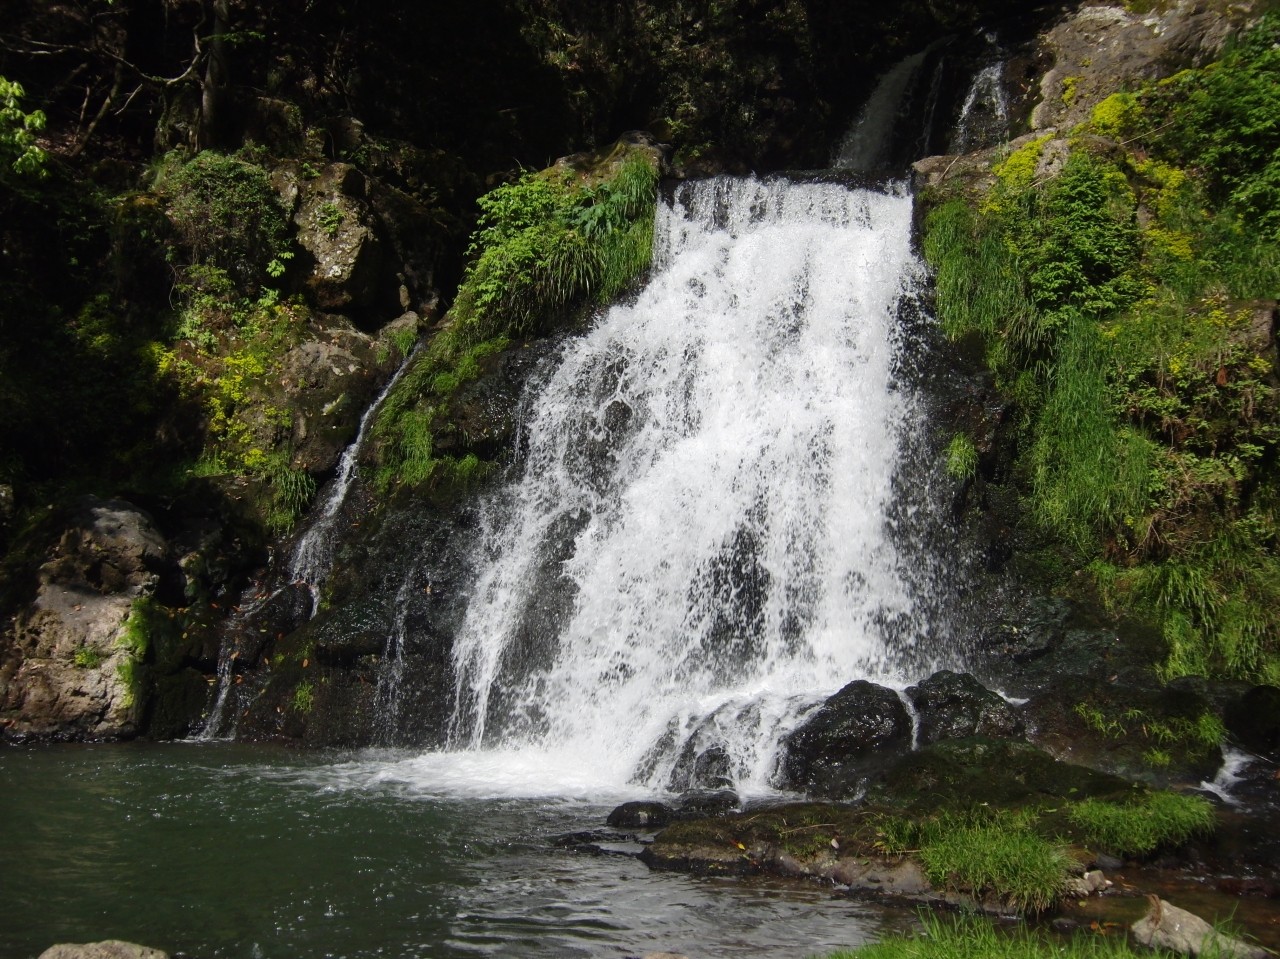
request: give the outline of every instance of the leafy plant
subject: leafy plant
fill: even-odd
[[[345,218],[343,211],[335,203],[327,202],[321,205],[317,214],[317,221],[321,230],[331,239],[336,237]]]
[[[305,714],[311,712],[315,704],[315,696],[314,685],[309,681],[303,681],[295,688],[291,702],[292,708],[297,712]]]
[[[43,176],[46,154],[36,143],[35,134],[44,128],[46,119],[42,111],[23,112],[19,103],[26,93],[21,85],[0,76],[0,181],[6,179],[10,171],[22,176],[34,177]]]

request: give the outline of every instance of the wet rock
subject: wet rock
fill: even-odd
[[[1212,780],[1222,763],[1219,743],[1198,738],[1197,730],[1205,718],[1213,719],[1213,705],[1195,683],[1179,681],[1165,686],[1153,675],[1136,671],[1068,669],[1050,681],[1022,707],[1030,737],[1059,758],[1157,785]]]
[[[674,811],[677,818],[684,819],[721,815],[737,810],[740,805],[740,799],[733,790],[723,789],[704,792],[696,792],[681,798]]]
[[[283,391],[282,403],[292,412],[291,443],[294,463],[314,473],[326,472],[335,466],[343,450],[354,439],[361,416],[376,392],[379,384],[390,373],[377,363],[373,338],[356,330],[348,321],[336,316],[317,317],[318,326],[313,337],[293,347],[283,356],[280,386]]]
[[[1251,689],[1227,707],[1223,719],[1231,740],[1243,748],[1257,753],[1280,756],[1280,687],[1261,685]]]
[[[971,675],[943,670],[905,691],[918,713],[918,745],[925,745],[942,740],[977,736],[1020,738],[1025,730],[1024,724],[1012,706],[997,694],[987,689]]]
[[[94,943],[74,944],[58,944],[50,947],[41,954],[39,959],[169,959],[168,953],[153,948],[119,940],[109,940]]]
[[[1270,954],[1268,950],[1239,941],[1216,931],[1209,923],[1194,914],[1176,907],[1152,894],[1149,898],[1150,906],[1149,913],[1130,927],[1133,937],[1139,942],[1154,949],[1164,949],[1185,955],[1196,956],[1205,954],[1226,959],[1266,959]]]
[[[1072,876],[1067,879],[1064,886],[1065,895],[1074,898],[1084,898],[1102,892],[1112,884],[1101,870],[1089,870],[1078,876]]]
[[[123,634],[135,600],[156,592],[166,574],[174,575],[166,542],[149,515],[126,501],[87,497],[78,503],[38,569],[36,595],[10,622],[0,640],[0,719],[4,736],[65,739],[130,737],[138,733],[144,704],[137,688],[139,673],[133,669],[143,652],[128,647]]]
[[[665,804],[654,801],[632,801],[620,805],[610,812],[606,820],[606,825],[617,828],[660,828],[669,824],[674,818],[673,810]]]
[[[871,770],[911,748],[911,720],[897,692],[860,679],[847,685],[824,702],[784,743],[784,757],[781,769],[785,786],[825,798],[841,798],[854,795]]]

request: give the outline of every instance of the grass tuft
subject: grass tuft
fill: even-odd
[[[1085,843],[1118,855],[1145,856],[1162,847],[1175,846],[1198,834],[1211,831],[1215,821],[1212,805],[1202,797],[1160,791],[1150,793],[1138,801],[1121,804],[1095,799],[1084,800],[1071,806],[1068,812],[1069,821],[1080,830]]]

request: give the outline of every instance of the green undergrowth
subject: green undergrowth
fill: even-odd
[[[922,918],[923,930],[915,936],[895,936],[873,944],[829,954],[828,959],[1144,959],[1167,954],[1130,946],[1124,937],[1081,932],[1065,940],[1022,926],[1012,929],[999,927],[991,921],[975,916],[942,917],[926,913]]]
[[[1013,472],[1031,532],[1057,552],[1068,580],[1088,583],[1108,607],[1153,622],[1166,642],[1164,678],[1195,674],[1280,682],[1280,512],[1280,392],[1271,322],[1280,280],[1280,46],[1280,19],[1269,15],[1219,63],[1106,99],[1067,141],[1068,155],[1057,172],[1037,172],[1047,142],[1035,139],[997,164],[995,185],[980,203],[954,198],[935,207],[927,217],[924,249],[936,272],[937,316],[948,337],[978,343],[1011,414],[1004,423],[1019,451]],[[968,464],[949,448],[947,468],[956,476],[969,472]]]
[[[317,486],[307,470],[293,466],[289,443],[294,419],[279,389],[284,353],[302,339],[310,315],[300,299],[284,301],[272,283],[282,277],[292,256],[287,222],[265,170],[244,158],[206,151],[186,160],[179,154],[167,154],[157,166],[155,192],[162,200],[177,241],[166,248],[176,279],[173,298],[176,307],[168,340],[152,344],[154,363],[185,404],[199,412],[198,433],[201,441],[189,473],[194,476],[251,479],[254,504],[265,526],[277,533],[287,532],[310,503]]]
[[[1057,799],[1038,793],[1010,807],[954,800],[927,812],[877,804],[854,807],[819,803],[791,805],[728,817],[674,823],[659,835],[656,849],[726,849],[746,864],[778,852],[810,864],[845,859],[895,861],[905,856],[917,860],[933,888],[1026,915],[1047,910],[1064,895],[1068,877],[1079,871],[1080,849],[1142,858],[1212,830],[1215,817],[1207,801],[1197,797],[1118,784],[1106,795]]]
[[[414,486],[443,478],[462,483],[478,472],[476,457],[455,458],[437,454],[435,436],[459,387],[479,377],[485,359],[507,349],[514,340],[542,334],[572,321],[584,308],[609,302],[625,291],[650,263],[658,171],[652,154],[620,145],[585,173],[567,165],[529,172],[479,198],[480,219],[467,253],[471,259],[444,328],[417,357],[380,409],[375,434],[379,440],[379,484],[384,490],[397,483]]]

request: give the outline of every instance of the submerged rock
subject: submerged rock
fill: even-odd
[[[633,801],[622,804],[611,811],[606,820],[607,826],[625,828],[660,828],[670,823],[674,818],[673,810],[665,804],[654,801]]]

